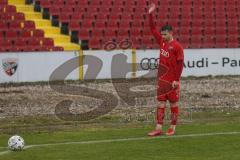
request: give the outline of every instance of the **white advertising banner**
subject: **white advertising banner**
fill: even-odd
[[[67,75],[66,79],[78,80],[83,75],[84,79],[107,79],[124,78],[139,77],[145,75],[151,71],[157,72],[159,56],[159,50],[138,50],[134,52],[131,50],[97,51],[93,51],[84,51],[82,61],[80,58],[78,52],[46,52],[24,53],[0,53],[0,83],[11,82],[25,82],[48,81],[51,75],[56,74],[54,78],[63,77],[60,75]],[[230,75],[240,75],[240,49],[236,48],[237,49],[185,49],[185,53],[184,68],[182,76],[186,77],[187,76]],[[79,67],[81,60],[84,65],[82,69]],[[146,76],[149,77],[155,77],[156,73]],[[131,73],[135,71],[136,75]],[[59,72],[53,72],[57,70]]]
[[[123,78],[121,75],[122,75],[125,70],[126,70],[130,71],[123,77],[126,78],[131,78],[132,64],[132,50],[124,50],[104,51],[97,51],[91,50],[93,51],[84,51],[84,57],[83,62],[84,66],[83,67],[83,71],[84,79],[106,79],[119,78]]]
[[[240,75],[240,49],[236,48],[237,49],[186,49],[185,52],[185,64],[183,74],[183,76],[201,76],[214,75],[212,76],[219,75]]]
[[[203,76],[214,75],[212,76],[221,75],[240,75],[240,49],[236,48],[237,49],[185,49],[184,51],[185,55],[184,64],[184,69],[182,75],[182,76],[186,77],[187,76]],[[158,67],[159,50],[145,50],[147,51],[138,50],[136,56],[137,54],[137,63],[140,63],[141,68],[146,71],[138,71],[136,76],[140,76],[147,73],[148,70],[155,69],[157,65]],[[145,63],[145,65],[142,64]]]
[[[1,67],[0,74],[0,83],[9,82],[25,82],[44,81],[48,81],[53,71],[63,64],[69,60],[74,58],[78,56],[78,53],[72,52],[38,52],[32,53],[28,52],[30,53],[1,53],[0,56]],[[69,73],[66,79],[78,79],[79,75],[79,70],[78,68]]]

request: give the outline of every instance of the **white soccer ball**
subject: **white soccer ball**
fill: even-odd
[[[10,137],[8,141],[8,148],[13,151],[19,151],[23,150],[24,146],[24,139],[21,137],[17,135],[13,135],[15,136]]]

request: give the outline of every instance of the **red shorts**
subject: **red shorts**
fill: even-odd
[[[162,81],[158,83],[157,94],[157,100],[160,101],[167,101],[167,100],[171,102],[175,102],[179,101],[180,93],[180,86],[174,89],[172,88],[172,84],[169,82],[164,81],[166,82],[164,82]]]

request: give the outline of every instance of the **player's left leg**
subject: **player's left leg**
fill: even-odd
[[[177,88],[176,90],[174,90],[170,93],[169,93],[168,97],[170,102],[171,118],[171,124],[166,134],[167,135],[174,135],[175,133],[177,123],[179,114],[179,105],[178,100],[179,102],[179,96],[180,92]]]

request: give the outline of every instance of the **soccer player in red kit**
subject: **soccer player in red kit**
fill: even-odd
[[[149,20],[150,26],[152,33],[156,39],[160,46],[160,59],[159,66],[165,66],[167,69],[166,73],[161,75],[161,67],[159,67],[158,72],[158,78],[157,99],[159,103],[156,112],[156,122],[157,120],[156,129],[147,134],[150,136],[157,136],[163,134],[162,127],[165,113],[166,103],[168,100],[170,104],[171,116],[171,125],[165,135],[174,135],[177,121],[179,113],[179,105],[178,105],[180,90],[180,79],[183,68],[184,61],[184,57],[183,48],[177,41],[173,39],[173,31],[172,26],[166,25],[162,27],[160,32],[157,30],[153,20],[152,12],[154,11],[156,7],[155,4],[151,4],[149,11]],[[171,87],[167,92],[162,90],[166,84]]]

